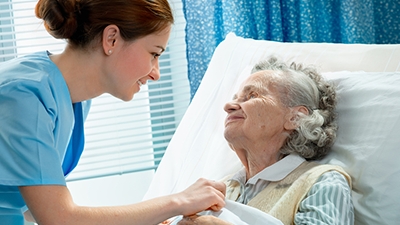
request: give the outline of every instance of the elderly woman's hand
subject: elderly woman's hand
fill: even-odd
[[[214,216],[208,215],[198,216],[200,215],[193,215],[191,216],[186,216],[181,219],[177,224],[178,225],[194,225],[192,224],[200,225],[204,224],[205,225],[234,225],[230,223],[220,219]]]

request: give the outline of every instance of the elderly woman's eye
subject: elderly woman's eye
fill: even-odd
[[[253,94],[249,94],[248,98],[251,99],[255,98],[258,96],[256,94],[252,93]]]

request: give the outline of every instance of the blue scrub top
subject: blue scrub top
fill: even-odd
[[[67,146],[71,146],[70,140],[74,125],[74,110],[69,91],[63,76],[56,66],[50,59],[47,52],[40,52],[11,60],[0,64],[0,220],[6,224],[23,224],[22,212],[24,211],[25,204],[17,186],[42,185],[66,185],[63,168],[69,172],[75,167],[81,153],[66,154]],[[75,108],[75,112],[86,118],[90,105],[90,101],[82,103],[82,108]],[[69,159],[63,164],[65,155]]]

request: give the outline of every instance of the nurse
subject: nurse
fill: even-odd
[[[160,78],[158,59],[166,48],[173,22],[173,16],[167,0],[39,0],[35,10],[36,16],[44,21],[44,25],[50,34],[56,38],[67,40],[67,46],[61,54],[53,54],[47,51],[37,52],[5,62],[0,65],[0,224],[23,224],[25,219],[42,224],[97,224],[156,224],[176,215],[188,215],[207,209],[218,210],[224,206],[225,185],[223,183],[201,179],[185,190],[179,193],[125,206],[103,207],[83,207],[75,204],[66,186],[65,176],[75,168],[83,148],[83,124],[90,106],[90,100],[104,93],[108,93],[124,101],[129,101],[149,79],[155,81]]]

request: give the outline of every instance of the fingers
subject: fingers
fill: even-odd
[[[218,205],[214,205],[209,208],[208,209],[208,210],[217,211],[221,210],[224,206]]]
[[[225,206],[225,184],[222,182],[209,180],[201,178],[185,190],[179,194],[179,199],[186,205],[182,208],[183,212],[181,215],[189,215],[197,213],[205,210],[209,210],[218,211]]]
[[[220,191],[223,195],[224,197],[226,193],[226,186],[223,182],[215,181],[211,181],[211,185],[216,189]]]
[[[178,222],[178,225],[192,225],[190,224],[205,225],[234,225],[226,221],[220,219],[214,216],[208,215],[198,216],[200,215],[191,215],[193,216],[188,216],[181,218],[183,219]]]
[[[208,184],[214,189],[214,193],[217,195],[216,199],[216,203],[211,205],[207,210],[219,211],[220,210],[225,206],[225,201],[226,185],[222,182],[210,180],[207,180],[202,178],[198,180],[202,180]]]
[[[186,225],[197,224],[195,220],[196,220],[197,217],[198,219],[198,215],[194,214],[195,215],[185,216],[176,224],[179,225]]]
[[[195,214],[192,215],[184,216],[183,219],[192,220],[193,220],[199,217],[199,215]]]

